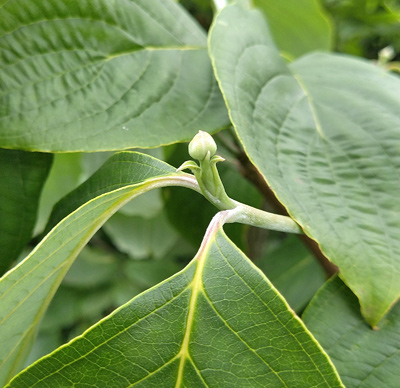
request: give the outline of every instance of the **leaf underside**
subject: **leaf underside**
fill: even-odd
[[[327,257],[340,268],[340,276],[359,298],[363,315],[372,326],[376,325],[400,295],[400,203],[398,199],[400,190],[400,79],[365,61],[332,54],[314,54],[298,59],[288,66],[280,56],[271,38],[264,18],[255,10],[246,10],[237,4],[225,8],[216,19],[210,37],[210,52],[218,79],[229,109],[232,121],[248,155],[266,179],[280,200],[309,236],[316,240]]]
[[[21,373],[7,387],[78,387],[96,386],[119,387],[264,387],[342,387],[334,369],[326,356],[261,272],[231,243],[215,222],[208,230],[206,239],[195,259],[182,271],[166,281],[135,298],[68,345],[61,348]]]

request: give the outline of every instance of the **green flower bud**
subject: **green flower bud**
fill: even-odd
[[[211,135],[203,131],[199,131],[192,140],[189,144],[189,155],[194,159],[199,161],[203,161],[206,157],[209,152],[209,159],[216,153],[217,146],[214,140]]]

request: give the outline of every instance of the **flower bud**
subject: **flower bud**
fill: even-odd
[[[203,161],[206,157],[208,152],[210,152],[210,158],[214,155],[217,149],[217,145],[211,135],[203,131],[199,131],[197,135],[196,134],[189,144],[189,155],[194,159],[199,161]]]

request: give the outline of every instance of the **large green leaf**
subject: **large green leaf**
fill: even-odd
[[[210,37],[210,49],[218,79],[223,90],[233,123],[248,155],[264,176],[281,201],[307,234],[316,240],[327,257],[340,267],[340,275],[360,299],[363,314],[371,325],[376,325],[400,294],[400,178],[400,79],[365,61],[337,55],[323,54],[310,55],[296,61],[288,67],[281,58],[270,37],[267,25],[258,11],[245,9],[238,5],[225,7],[216,20]]]
[[[29,349],[29,344],[34,337],[36,327],[62,279],[79,252],[102,224],[120,207],[135,196],[154,188],[172,184],[181,185],[196,189],[197,184],[194,178],[186,174],[174,172],[174,168],[149,156],[137,153],[123,152],[114,156],[91,178],[62,201],[56,209],[55,216],[66,217],[57,224],[28,257],[0,280],[0,344],[0,386],[10,379],[20,367]],[[73,202],[69,207],[68,201]],[[67,212],[64,216],[63,211]]]
[[[335,278],[324,286],[310,303],[303,316],[305,323],[328,353],[336,366],[345,386],[349,388],[375,388],[379,387],[392,388],[398,388],[400,379],[400,304],[396,304],[386,317],[379,323],[379,330],[372,330],[365,322],[359,311],[359,304],[357,299],[339,278]]]
[[[332,45],[333,38],[331,25],[327,17],[322,11],[318,0],[287,0],[283,1],[269,0],[252,0],[254,5],[260,8],[266,16],[273,36],[280,50],[286,55],[293,57],[297,57],[311,51],[322,50],[330,50]]]
[[[51,155],[38,153],[0,149],[0,276],[4,273],[17,258],[31,237],[36,218],[40,194],[50,169],[53,160]]]
[[[214,131],[227,124],[227,113],[213,75],[207,52],[205,34],[180,5],[170,0],[60,0],[56,1],[38,0],[12,0],[0,2],[0,147],[48,151],[86,151],[124,149],[132,147],[150,147],[191,138],[199,129]]]
[[[89,386],[126,387],[293,387],[343,387],[330,361],[296,316],[263,275],[230,241],[222,231],[221,225],[227,212],[218,214],[210,225],[203,243],[196,257],[183,271],[134,299],[80,337],[38,362],[15,378],[7,387],[84,387]]]

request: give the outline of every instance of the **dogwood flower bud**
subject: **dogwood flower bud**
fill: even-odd
[[[216,153],[217,146],[214,140],[211,135],[206,132],[200,130],[197,135],[196,134],[189,144],[189,155],[194,159],[199,161],[203,161],[206,157],[209,152],[209,159]]]

